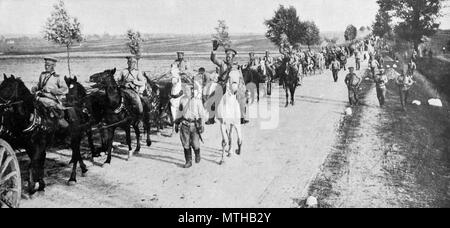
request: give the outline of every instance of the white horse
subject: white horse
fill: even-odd
[[[235,70],[230,72],[228,81],[226,87],[226,91],[219,103],[217,110],[217,116],[220,123],[220,127],[222,136],[222,156],[220,164],[224,164],[224,155],[226,151],[228,157],[230,157],[232,134],[233,128],[236,130],[238,139],[237,143],[239,148],[236,150],[236,154],[240,155],[243,141],[242,137],[241,124],[241,116],[242,116],[240,104],[237,98],[237,94],[240,86],[238,85],[243,83],[242,72]]]
[[[182,83],[179,69],[175,67],[173,67],[171,71],[172,77],[172,87],[171,94],[172,98],[170,100],[170,106],[172,118],[172,122],[179,118],[180,114],[179,108],[181,99],[182,97],[180,95],[182,91]],[[172,130],[171,137],[175,131],[175,124],[172,129]]]

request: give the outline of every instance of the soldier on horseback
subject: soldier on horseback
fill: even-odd
[[[184,52],[180,51],[178,51],[177,54],[177,59],[172,63],[172,67],[177,67],[179,70],[181,74],[187,74],[192,71],[189,63],[188,61],[184,59]]]
[[[218,40],[213,41],[213,50],[211,53],[210,59],[213,63],[219,67],[219,75],[218,82],[224,89],[228,81],[230,72],[237,71],[242,72],[238,64],[235,60],[235,57],[237,53],[236,51],[230,48],[226,48],[225,51],[226,56],[225,60],[221,61],[217,58],[216,52],[219,46]],[[246,124],[250,121],[245,120],[245,113],[246,105],[244,100],[240,94],[238,99],[241,107],[241,124]],[[241,87],[244,82],[242,75],[240,72],[241,79],[239,83]],[[210,119],[207,124],[214,121]],[[225,89],[222,91],[226,91]]]
[[[64,82],[59,75],[55,73],[55,68],[57,60],[53,58],[44,58],[45,64],[45,71],[41,73],[37,87],[32,88],[35,92],[37,101],[41,103],[44,107],[50,109],[50,118],[56,120],[58,124],[61,128],[66,128],[70,125],[68,123],[64,118],[64,114],[65,108],[62,104],[61,100],[64,95],[68,92],[68,89]]]
[[[136,56],[127,56],[127,62],[128,66],[127,68],[117,72],[114,76],[115,81],[118,83],[122,90],[127,107],[131,108],[131,115],[134,115],[140,118],[143,114],[143,107],[141,97],[145,90],[146,80],[142,73],[138,70],[137,63],[138,61]]]

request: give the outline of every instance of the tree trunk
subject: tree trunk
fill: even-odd
[[[70,62],[70,48],[67,44],[66,49],[67,47],[67,60],[69,75],[69,77],[71,77],[71,73]]]

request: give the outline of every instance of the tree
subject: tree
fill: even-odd
[[[60,0],[58,3],[53,6],[54,10],[51,15],[47,20],[44,30],[44,38],[47,40],[66,47],[67,55],[67,62],[68,66],[69,76],[71,76],[70,61],[70,48],[74,43],[79,43],[84,40],[81,33],[80,24],[78,19],[70,16],[65,8],[64,0]]]
[[[141,33],[138,31],[134,31],[130,29],[131,30],[128,30],[126,35],[129,41],[127,43],[127,47],[128,47],[131,54],[135,56],[139,59],[141,55],[141,44],[143,40],[141,37]]]
[[[366,26],[361,26],[359,30],[361,32],[365,32],[366,30]]]
[[[388,11],[384,11],[380,9],[376,15],[375,21],[372,27],[373,32],[372,33],[377,36],[382,37],[383,37],[390,34],[392,30],[391,24],[392,22],[392,18]]]
[[[287,44],[294,46],[302,42],[304,38],[304,30],[305,28],[300,21],[295,8],[291,5],[288,9],[282,5],[280,5],[272,19],[266,20],[264,23],[268,29],[266,33],[266,37],[272,42],[276,45],[280,47],[282,43]]]
[[[399,22],[395,28],[395,33],[401,38],[408,41],[413,42],[415,48],[417,51],[419,44],[423,43],[422,38],[425,36],[429,37],[435,34],[439,28],[438,18],[442,16],[441,12],[440,12],[443,6],[443,0],[378,0],[379,8],[387,11],[397,18]]]
[[[357,28],[355,26],[351,25],[350,25],[346,28],[344,36],[346,41],[352,41],[356,39],[357,35]]]
[[[212,37],[219,42],[219,46],[223,46],[225,48],[229,48],[231,45],[231,41],[228,30],[229,28],[226,24],[225,20],[218,20],[218,27],[215,28],[216,32],[216,34],[213,34]]]
[[[319,44],[320,42],[320,31],[316,24],[312,21],[306,21],[302,23],[303,27],[302,31],[304,31],[304,34],[302,40],[302,44],[307,45],[309,50],[310,48],[310,46]]]

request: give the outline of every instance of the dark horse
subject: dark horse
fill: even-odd
[[[143,98],[144,106],[144,127],[148,129],[144,130],[149,133],[152,124],[156,126],[158,132],[166,126],[164,125],[171,125],[176,120],[172,120],[172,117],[170,109],[170,100],[172,85],[171,81],[158,81],[150,79],[148,75],[144,72],[144,76],[147,80],[147,87],[144,93],[144,100]]]
[[[289,105],[289,94],[290,92],[291,100],[290,104],[294,106],[295,100],[295,93],[298,83],[298,79],[297,75],[298,73],[298,69],[293,68],[295,67],[290,66],[289,61],[288,59],[284,59],[280,65],[276,68],[276,77],[279,77],[280,81],[280,84],[284,87],[286,94],[286,105],[284,106],[288,107]]]
[[[244,80],[245,85],[248,86],[250,83],[255,85],[256,87],[257,102],[259,102],[260,98],[260,83],[264,83],[263,76],[258,70],[255,70],[248,67],[241,67],[242,69],[242,73]],[[254,97],[254,93],[253,89],[255,88],[252,88],[246,87],[250,89],[252,100]]]
[[[133,155],[131,144],[131,137],[130,126],[132,126],[135,132],[137,143],[134,154],[138,154],[141,148],[140,141],[140,130],[139,125],[142,118],[132,113],[133,107],[127,107],[124,97],[122,95],[121,88],[117,83],[114,78],[116,71],[115,67],[114,69],[95,74],[90,77],[90,82],[97,83],[97,87],[104,89],[106,96],[106,103],[100,107],[96,107],[103,109],[104,116],[103,121],[107,126],[102,127],[106,130],[106,146],[107,158],[104,164],[110,164],[111,162],[114,134],[117,127],[122,128],[126,134],[126,141],[129,149],[128,156],[130,160]],[[147,144],[151,146],[150,132],[147,132]],[[144,106],[145,102],[143,102]]]
[[[88,171],[81,157],[80,150],[80,145],[83,133],[83,129],[77,126],[86,122],[86,118],[82,111],[75,108],[71,108],[66,112],[68,117],[69,129],[60,129],[57,123],[49,117],[48,110],[36,100],[36,98],[19,78],[12,76],[8,78],[4,74],[4,79],[0,86],[0,130],[1,128],[0,137],[6,139],[15,149],[24,148],[30,159],[28,186],[28,190],[30,194],[36,193],[35,183],[39,183],[39,187],[36,191],[44,191],[45,187],[44,172],[47,148],[56,142],[55,138],[60,139],[70,138],[70,146],[72,150],[72,156],[71,163],[79,162],[84,175]],[[76,181],[74,173],[72,173],[69,183]]]

